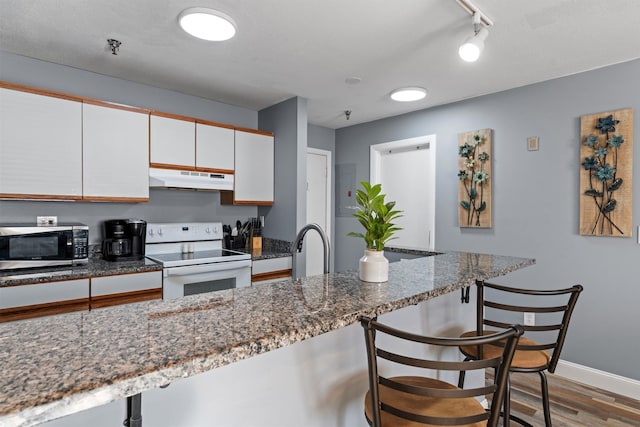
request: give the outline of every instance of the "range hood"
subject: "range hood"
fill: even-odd
[[[234,182],[234,174],[228,174],[194,171],[153,168],[149,168],[149,188],[172,188],[185,189],[208,190],[233,190]]]

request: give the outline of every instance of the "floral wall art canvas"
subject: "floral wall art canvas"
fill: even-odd
[[[581,142],[580,147],[580,235],[632,237],[632,178],[633,156],[633,109],[623,109],[614,111],[581,116],[580,133]]]
[[[492,128],[462,133],[458,134],[458,219],[459,227],[470,228],[492,228]]]

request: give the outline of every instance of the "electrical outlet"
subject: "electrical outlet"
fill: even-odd
[[[535,313],[533,312],[525,312],[524,315],[524,325],[527,326],[534,326],[535,324]]]
[[[57,225],[57,216],[37,216],[37,225],[41,226],[50,225]]]

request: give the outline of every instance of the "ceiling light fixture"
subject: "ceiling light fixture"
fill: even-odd
[[[416,101],[422,99],[426,97],[427,92],[424,88],[418,87],[404,87],[406,88],[395,89],[390,95],[391,99],[395,101],[402,102],[407,102]]]
[[[236,34],[236,25],[233,19],[227,15],[219,11],[211,9],[197,7],[199,8],[190,8],[185,10],[179,15],[178,20],[181,27],[184,31],[193,36],[208,41],[222,41],[230,39]]]
[[[480,22],[480,15],[475,12],[473,21],[474,23],[474,34],[466,39],[464,43],[459,48],[459,55],[465,62],[474,62],[478,59],[484,48],[484,42],[488,35],[488,31]]]

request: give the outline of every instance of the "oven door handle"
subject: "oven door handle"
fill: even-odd
[[[244,268],[251,268],[251,260],[239,260],[237,261],[221,262],[208,264],[177,267],[173,267],[166,269],[166,277],[171,276],[181,276],[222,271],[234,270]]]

